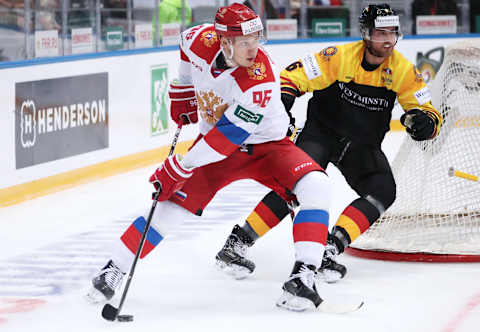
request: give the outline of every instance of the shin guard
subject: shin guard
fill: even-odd
[[[138,249],[140,242],[146,223],[145,217],[139,217],[134,221],[121,237],[121,240],[128,249],[135,255]],[[146,236],[146,240],[140,256],[140,258],[143,258],[155,248],[163,239],[160,233],[159,233],[152,227],[150,227]]]

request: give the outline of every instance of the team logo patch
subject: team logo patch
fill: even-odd
[[[236,110],[234,112],[235,115],[242,120],[248,123],[250,122],[258,125],[261,121],[263,119],[263,115],[254,113],[240,106],[237,106]]]
[[[187,194],[185,192],[178,190],[180,191],[176,191],[175,194],[175,196],[179,199],[183,201],[185,201],[187,197]]]
[[[266,68],[264,64],[262,63],[254,63],[251,67],[247,68],[247,71],[250,78],[256,80],[262,80],[266,78],[267,78]]]
[[[392,75],[392,71],[391,69],[387,67],[388,68],[385,68],[381,71],[384,71],[382,72],[388,75]]]
[[[337,53],[338,49],[334,46],[330,46],[322,50],[322,54],[327,57],[332,56]]]
[[[387,84],[385,85],[389,85],[393,84],[393,82],[391,78],[382,76],[381,79],[382,83]]]
[[[196,96],[198,104],[198,108],[201,118],[210,124],[214,125],[221,117],[229,106],[226,102],[225,104],[221,97],[216,95],[213,91],[206,92],[198,92]]]
[[[391,85],[393,82],[391,77],[392,75],[392,71],[391,69],[387,67],[382,70],[382,74],[384,74],[385,76],[382,75],[381,80],[384,84]]]
[[[418,82],[423,82],[424,80],[423,76],[420,72],[415,65],[413,65],[413,69],[415,76],[415,81]]]
[[[431,79],[432,81],[432,76],[433,78],[435,73],[427,69],[428,70],[423,70],[422,75],[426,83],[430,82]]]
[[[204,45],[208,47],[211,47],[218,41],[216,33],[213,31],[206,31],[204,32],[203,32],[200,39],[203,41]]]

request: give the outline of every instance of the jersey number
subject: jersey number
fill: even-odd
[[[303,64],[299,61],[297,61],[284,68],[288,71],[292,71],[298,68],[302,68],[303,66]]]
[[[262,91],[254,91],[253,94],[253,103],[258,105],[263,108],[267,105],[271,98],[271,96],[272,90],[266,90]]]
[[[189,39],[193,38],[194,34],[204,26],[202,25],[200,25],[192,29],[191,30],[190,32],[186,34],[186,40],[191,40]]]

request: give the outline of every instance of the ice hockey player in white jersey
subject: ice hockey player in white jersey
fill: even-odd
[[[279,75],[265,50],[261,46],[263,27],[260,19],[252,10],[241,4],[235,3],[229,6],[219,8],[215,17],[215,25],[209,24],[192,27],[181,34],[179,78],[170,84],[171,117],[179,125],[199,122],[200,134],[186,155],[173,155],[167,158],[151,177],[150,181],[160,193],[140,259],[148,255],[173,227],[180,224],[191,213],[199,215],[219,190],[233,181],[244,179],[253,179],[273,190],[286,200],[297,199],[301,206],[292,227],[296,260],[291,274],[283,285],[283,293],[276,305],[292,310],[301,311],[318,307],[323,301],[316,290],[313,277],[316,269],[320,266],[328,233],[329,207],[331,199],[331,182],[323,169],[304,152],[295,146],[286,136],[289,119],[281,100]],[[88,296],[92,301],[111,299],[120,286],[134,259],[147,218],[142,216],[135,220],[120,238],[110,260],[92,280],[93,287]],[[234,272],[240,277],[253,271],[253,267],[247,265]],[[240,228],[237,235],[242,236]]]

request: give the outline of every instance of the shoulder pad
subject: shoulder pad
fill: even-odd
[[[198,31],[208,26],[206,25],[196,25],[198,26],[194,26],[187,29],[181,33],[181,40],[182,46],[189,47],[192,42],[193,42],[194,38]]]
[[[392,55],[390,56],[392,63],[394,63],[396,65],[404,65],[409,66],[413,65],[402,53],[395,49],[394,48]]]
[[[256,85],[275,81],[274,71],[267,55],[262,49],[259,49],[257,56],[253,65],[248,68],[244,67],[240,67],[233,71],[231,74],[234,78],[240,89],[244,92]]]
[[[220,48],[220,43],[216,33],[213,25],[202,25],[193,27],[185,31],[182,35],[182,44],[183,48],[187,48],[194,54],[199,57],[203,59],[209,64],[213,61]]]

